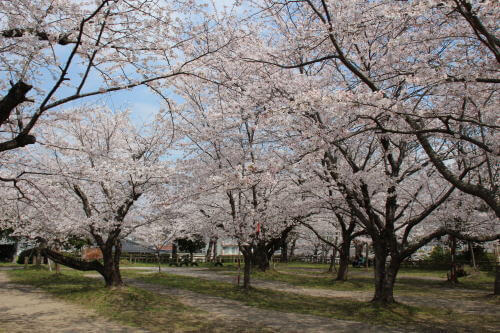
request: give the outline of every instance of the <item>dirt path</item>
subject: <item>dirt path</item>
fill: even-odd
[[[361,333],[396,332],[403,332],[399,330],[378,327],[362,323],[294,313],[288,313],[258,308],[244,305],[240,302],[226,299],[221,297],[208,296],[185,290],[177,289],[172,289],[162,286],[144,283],[136,280],[127,280],[128,284],[148,290],[158,294],[173,295],[183,303],[187,305],[201,309],[226,320],[236,320],[250,323],[255,322],[263,327],[270,328],[274,331],[278,332],[295,333],[326,333],[357,332]]]
[[[489,293],[476,290],[460,290],[460,299],[446,298],[437,298],[430,299],[426,296],[396,296],[397,301],[416,306],[435,307],[447,309],[456,312],[468,314],[481,314],[498,315],[500,312],[500,306],[468,299],[467,298],[471,297],[475,298],[486,297]],[[340,291],[336,290],[295,286],[283,282],[252,279],[252,285],[257,288],[263,288],[304,295],[319,297],[328,297],[347,298],[362,301],[368,301],[373,297],[373,293],[368,291]],[[224,282],[235,283],[235,276],[230,275],[226,275],[203,268],[165,267],[161,271],[169,273]],[[149,267],[140,268],[136,267],[133,269],[152,269]],[[457,291],[451,290],[452,293]]]
[[[34,287],[10,283],[7,276],[4,272],[0,272],[0,332],[16,333],[19,332],[58,332],[78,333],[97,332],[121,332],[125,333],[146,332],[146,331],[120,325],[106,320],[99,317],[93,312],[54,298]]]

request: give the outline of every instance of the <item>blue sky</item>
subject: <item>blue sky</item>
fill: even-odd
[[[129,90],[124,90],[86,98],[80,99],[62,106],[64,108],[83,104],[103,104],[113,109],[129,109],[132,113],[132,118],[138,125],[144,122],[151,120],[158,111],[165,107],[163,99],[143,85]],[[83,93],[96,90],[101,85],[101,79],[92,71],[82,91]],[[69,55],[73,45],[64,46],[56,45],[54,49],[57,56],[63,64]],[[206,0],[210,7],[214,6],[221,12],[225,6],[230,11],[234,2],[233,0]],[[75,84],[79,83],[79,78],[76,73],[81,72],[84,68],[76,65],[77,61],[73,61],[73,65],[70,70],[67,76],[70,80],[69,82]],[[54,82],[48,72],[41,87],[47,91],[51,89]],[[60,98],[74,93],[75,89],[63,88],[58,90],[57,95]],[[165,88],[168,88],[168,81],[165,81]],[[178,97],[171,95],[172,98],[178,100]],[[52,52],[48,49],[47,52]]]

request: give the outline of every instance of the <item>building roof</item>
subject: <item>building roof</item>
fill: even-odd
[[[122,252],[133,253],[156,253],[154,247],[144,243],[142,243],[128,239],[122,239],[121,242],[122,248]],[[163,248],[159,251],[162,252],[166,252]]]

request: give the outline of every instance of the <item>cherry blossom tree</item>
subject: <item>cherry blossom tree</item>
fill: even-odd
[[[2,74],[2,82],[0,86],[0,134],[0,153],[35,143],[36,139],[32,132],[43,113],[74,101],[143,85],[150,86],[164,85],[165,81],[179,75],[196,75],[196,61],[224,46],[225,41],[218,37],[212,38],[211,29],[217,24],[202,11],[203,5],[191,1],[111,0],[86,1],[46,0],[21,0],[17,1],[1,1],[0,6],[0,70]]]
[[[193,204],[198,207],[196,218],[212,223],[220,233],[219,238],[224,237],[235,239],[239,245],[245,261],[244,288],[250,287],[250,271],[253,264],[257,264],[262,269],[269,267],[270,255],[278,249],[283,239],[293,227],[294,222],[291,217],[300,215],[299,207],[294,204],[301,202],[292,200],[292,183],[280,156],[286,152],[280,144],[274,143],[272,134],[276,129],[275,119],[269,119],[265,108],[261,107],[260,100],[268,98],[264,90],[268,87],[260,81],[270,73],[260,72],[258,66],[241,66],[241,63],[234,63],[229,55],[225,61],[210,69],[208,74],[216,78],[220,85],[201,86],[195,82],[184,80],[183,85],[179,84],[179,92],[185,99],[185,104],[179,107],[176,131],[180,137],[178,148],[186,153],[182,163],[186,163],[194,183],[192,187]],[[262,95],[256,96],[254,91],[259,91]]]
[[[248,60],[264,62],[288,69],[299,69],[323,76],[338,95],[338,99],[353,106],[375,131],[416,137],[430,161],[443,177],[463,192],[481,198],[499,217],[498,172],[498,131],[496,111],[498,107],[498,86],[499,40],[496,34],[499,10],[493,1],[450,0],[446,1],[346,1],[328,2],[321,0],[298,1],[260,1],[253,4],[263,12],[260,22],[266,26],[274,47],[263,48],[258,57],[249,55]],[[461,174],[468,170],[466,177]]]
[[[325,164],[332,179],[354,216],[372,238],[376,259],[376,288],[374,302],[393,303],[392,287],[401,261],[426,242],[453,229],[443,224],[457,219],[437,219],[440,208],[458,190],[479,198],[498,216],[498,162],[497,131],[495,111],[498,105],[497,55],[498,39],[494,34],[499,9],[492,2],[444,1],[414,1],[410,2],[378,1],[341,1],[333,2],[304,0],[300,1],[260,1],[252,3],[263,13],[258,18],[264,41],[254,46],[259,52],[247,53],[245,60],[251,63],[267,64],[291,72],[281,76],[287,78],[287,85],[276,79],[270,88],[282,92],[282,106],[275,109],[298,117],[290,122],[314,148],[299,155],[309,154]],[[478,214],[484,210],[471,198],[458,211],[465,216],[470,209]],[[488,235],[492,238],[498,237],[493,227]],[[489,223],[496,220],[487,212]],[[302,150],[305,143],[294,145]],[[452,184],[444,187],[443,179]]]
[[[179,220],[178,214],[165,212],[161,212],[161,216],[158,216],[155,222],[138,227],[132,234],[132,236],[141,240],[148,244],[153,246],[157,257],[158,268],[158,272],[161,272],[161,253],[166,245],[171,244],[180,236],[187,234],[183,224]]]
[[[88,262],[68,256],[53,250],[48,246],[43,247],[42,253],[57,262],[79,270],[96,270],[103,276],[107,287],[121,286],[122,282],[119,267],[121,248],[121,239],[134,232],[137,228],[157,221],[159,216],[169,216],[165,203],[171,192],[166,185],[172,172],[162,159],[170,142],[169,137],[155,125],[138,130],[132,125],[127,112],[114,112],[102,107],[95,107],[57,113],[59,118],[50,122],[39,134],[43,148],[32,148],[31,155],[27,160],[26,171],[23,176],[23,192],[27,195],[16,202],[23,207],[17,211],[18,217],[13,226],[17,233],[39,240],[42,246],[55,242],[63,242],[70,237],[80,237],[89,239],[99,247],[103,255],[103,264],[96,260]]]

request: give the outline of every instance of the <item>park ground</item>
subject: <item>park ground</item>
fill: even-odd
[[[296,263],[279,265],[266,273],[255,271],[252,277],[252,290],[245,292],[237,287],[238,266],[232,264],[217,268],[209,266],[184,268],[162,267],[162,273],[153,265],[124,265],[121,270],[127,286],[112,290],[104,288],[100,276],[94,273],[64,269],[59,276],[43,267],[24,270],[21,266],[11,265],[0,267],[0,309],[4,315],[0,322],[0,332],[24,332],[33,330],[50,332],[322,332],[500,332],[500,299],[491,295],[494,274],[486,272],[475,272],[461,279],[459,285],[453,286],[446,283],[446,271],[406,269],[400,272],[395,291],[398,304],[385,308],[368,302],[373,293],[372,270],[363,268],[351,269],[348,282],[334,281],[326,265]]]

